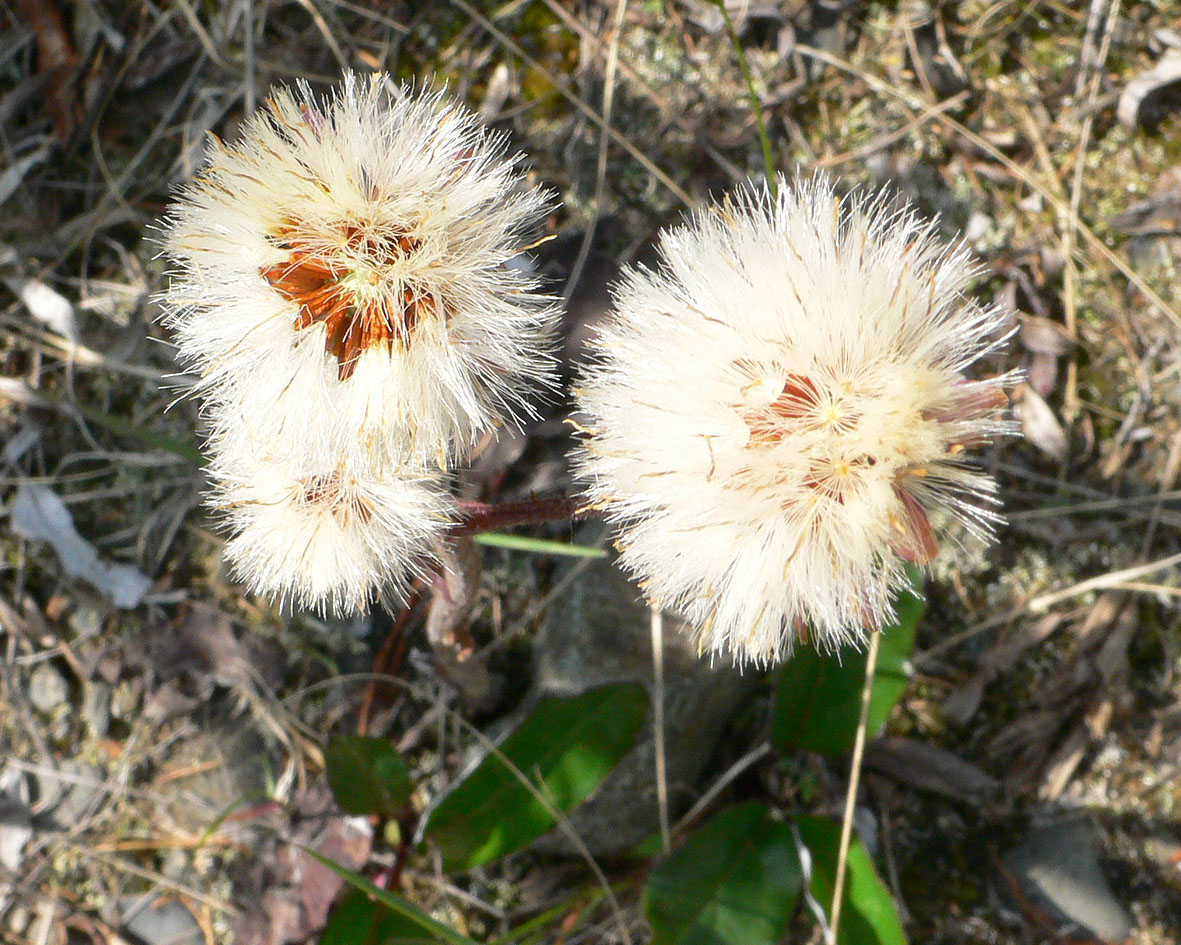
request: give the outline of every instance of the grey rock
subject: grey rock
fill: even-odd
[[[49,714],[60,705],[64,704],[69,698],[69,684],[59,671],[50,662],[43,662],[35,667],[30,675],[26,696],[36,710],[45,714]]]
[[[88,820],[102,803],[108,792],[104,773],[92,764],[71,759],[60,765],[58,777],[48,772],[36,775],[46,812],[60,827],[74,827]]]
[[[1135,926],[1131,915],[1116,898],[1103,875],[1100,865],[1098,843],[1090,823],[1082,816],[1056,821],[1032,830],[1022,844],[1006,853],[1002,859],[1005,868],[1020,886],[1025,897],[1059,922],[1059,934],[1077,938],[1082,933],[1105,942],[1124,942],[1131,934]]]
[[[87,683],[84,693],[81,711],[84,720],[95,738],[104,738],[108,734],[111,717],[111,701],[112,689],[108,684],[99,680],[94,680]]]
[[[97,636],[101,631],[104,618],[103,613],[91,603],[79,599],[75,604],[74,608],[69,614],[67,619],[71,628],[78,638],[87,639]]]
[[[0,772],[0,875],[5,871],[16,875],[24,859],[24,849],[32,835],[32,823],[28,782],[21,771],[14,767],[7,767]],[[4,900],[2,883],[0,885],[0,904]]]
[[[176,899],[145,895],[123,897],[120,901],[123,928],[130,935],[147,945],[201,945],[204,941],[202,930],[194,915]]]
[[[618,569],[605,561],[588,565],[549,612],[534,645],[534,696],[571,695],[605,684],[632,681],[645,683],[652,695],[652,656],[649,607],[639,598],[634,586]],[[749,668],[742,673],[731,666],[698,656],[695,643],[676,618],[665,615],[663,649],[665,754],[670,818],[674,818],[696,798],[699,781],[726,726],[758,682],[761,674]],[[636,747],[626,756],[592,796],[571,814],[572,825],[594,855],[610,855],[628,850],[659,829],[654,735],[651,708]],[[534,846],[548,852],[572,852],[564,834],[556,830]]]

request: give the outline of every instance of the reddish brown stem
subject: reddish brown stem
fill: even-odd
[[[405,653],[407,638],[406,630],[415,609],[422,598],[423,590],[421,583],[416,582],[407,601],[394,617],[393,625],[387,634],[373,664],[373,677],[367,683],[360,707],[357,728],[357,735],[366,735],[372,711],[379,694],[379,675],[394,675],[398,670]]]
[[[471,501],[459,501],[460,521],[451,531],[457,535],[471,535],[507,527],[583,518],[591,513],[577,497],[558,495],[509,503],[493,504]]]

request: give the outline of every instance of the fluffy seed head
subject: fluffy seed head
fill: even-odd
[[[210,466],[216,480],[211,505],[222,513],[231,536],[224,550],[236,577],[247,583],[252,591],[303,607],[341,615],[361,611],[380,595],[400,596],[431,555],[431,548],[448,527],[448,497],[437,481],[346,466],[295,465],[257,452],[258,444],[245,436],[237,442],[221,441]]]
[[[619,527],[622,559],[654,602],[679,609],[699,628],[701,649],[762,663],[789,655],[797,638],[812,639],[824,649],[859,641],[892,617],[892,598],[905,582],[904,564],[931,560],[938,547],[929,512],[948,512],[979,536],[987,536],[995,519],[994,482],[966,462],[964,451],[1010,429],[1000,417],[1007,377],[968,381],[963,371],[999,343],[1003,319],[964,296],[974,269],[965,249],[941,246],[930,224],[862,196],[839,200],[827,180],[818,179],[794,189],[781,179],[778,201],[762,189],[747,189],[664,235],[660,270],[631,269],[615,292],[616,309],[596,339],[597,363],[585,371],[579,397],[589,431],[576,462],[590,497]]]
[[[483,431],[521,411],[532,387],[549,379],[548,341],[554,319],[552,301],[536,294],[536,279],[514,259],[548,204],[545,194],[526,186],[514,160],[505,157],[503,138],[486,134],[473,114],[442,96],[392,88],[387,77],[347,75],[336,94],[320,102],[306,86],[277,90],[231,146],[215,140],[209,165],[180,195],[167,221],[166,251],[181,268],[163,300],[182,355],[203,375],[200,385],[215,425],[233,422],[218,409],[225,402],[254,419],[259,436],[299,421],[304,436],[292,442],[292,459],[328,464],[358,452],[383,453],[383,460],[440,462],[468,450]]]

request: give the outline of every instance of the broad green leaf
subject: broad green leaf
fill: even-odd
[[[728,809],[715,816],[653,871],[644,894],[644,907],[653,931],[653,945],[764,945],[782,940],[803,882],[795,838],[790,825],[774,819],[770,808],[750,801]]]
[[[354,888],[332,911],[318,945],[433,945],[447,941],[428,931],[415,921],[389,908],[379,901]]]
[[[325,756],[329,784],[342,810],[351,815],[370,815],[393,816],[405,807],[411,794],[412,787],[405,763],[395,748],[385,739],[355,735],[334,736],[330,741]]]
[[[879,878],[872,861],[861,842],[853,837],[848,856],[845,890],[836,945],[906,945],[907,940],[892,895]],[[838,822],[813,817],[800,817],[797,823],[800,836],[812,859],[811,894],[827,912],[831,906],[841,826]]]
[[[443,943],[447,945],[477,945],[472,940],[437,921],[417,907],[397,894],[381,888],[363,877],[307,847],[300,847],[303,851],[338,875],[354,888],[369,896],[419,930],[420,940],[415,940],[415,945],[422,941]]]
[[[771,739],[776,749],[784,753],[799,748],[831,755],[841,755],[852,749],[858,724],[867,653],[848,647],[833,655],[823,655],[809,647],[799,648],[780,673],[772,722]],[[906,688],[910,674],[909,660],[913,650],[916,626],[926,605],[915,595],[905,591],[896,602],[897,620],[893,626],[883,627],[868,719],[867,738],[880,734],[890,712]]]
[[[648,709],[647,692],[641,684],[629,683],[597,688],[572,698],[544,698],[516,730],[432,809],[423,836],[439,847],[446,872],[474,868],[520,848],[552,828],[556,821],[550,807],[565,813],[587,797],[634,744]]]
[[[484,532],[475,537],[475,542],[488,546],[534,553],[599,559],[607,557],[607,551],[601,548],[507,533],[495,532]]]

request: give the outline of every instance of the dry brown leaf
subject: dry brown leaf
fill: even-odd
[[[986,687],[994,680],[1013,666],[1024,652],[1046,640],[1063,622],[1063,615],[1056,613],[1050,613],[1033,623],[1023,625],[1011,636],[997,643],[979,659],[976,674],[953,691],[942,704],[942,712],[947,719],[957,724],[963,724],[970,720],[977,710]]]
[[[80,117],[80,113],[74,79],[77,62],[77,57],[72,40],[56,3],[51,0],[20,0],[19,5],[21,12],[33,30],[36,39],[38,54],[38,71],[47,78],[46,103],[58,139],[64,141],[72,135]]]
[[[354,872],[367,862],[372,848],[372,829],[364,818],[342,816],[326,790],[312,790],[299,798],[290,818],[278,824],[276,834],[262,844],[235,882],[236,897],[244,907],[234,926],[233,940],[239,945],[285,945],[306,940],[322,928],[343,879],[308,853],[305,847]]]
[[[1020,329],[1019,338],[1022,345],[1032,353],[1059,356],[1069,352],[1075,344],[1065,327],[1050,319],[1042,316],[1019,314]]]
[[[933,792],[975,804],[987,802],[998,793],[999,783],[980,768],[935,745],[903,737],[888,737],[875,740],[865,746],[865,766],[870,769],[916,789]]]
[[[466,705],[473,709],[488,709],[495,703],[499,693],[496,682],[481,659],[474,654],[474,642],[469,629],[471,615],[477,601],[481,585],[482,563],[479,551],[471,537],[461,536],[450,539],[438,553],[441,570],[435,579],[426,620],[426,632],[441,673],[458,688]]]

